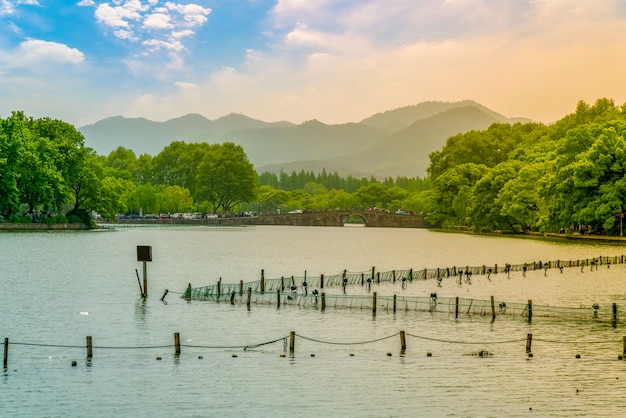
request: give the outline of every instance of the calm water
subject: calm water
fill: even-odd
[[[246,228],[132,229],[105,232],[0,234],[0,276],[1,336],[10,338],[9,364],[0,381],[0,416],[21,417],[45,416],[258,417],[304,416],[352,417],[625,416],[626,404],[621,397],[626,387],[626,362],[618,360],[626,328],[603,322],[568,322],[537,318],[532,324],[513,318],[460,317],[416,312],[380,313],[374,318],[369,311],[300,308],[253,305],[249,312],[244,307],[206,302],[186,302],[179,297],[189,282],[195,287],[214,283],[221,277],[225,284],[257,280],[263,268],[266,278],[360,271],[467,266],[621,256],[625,249],[615,244],[552,242],[516,238],[468,236],[430,231],[358,228],[250,227]],[[389,284],[376,289],[380,294],[397,294],[454,296],[524,302],[574,307],[616,303],[626,310],[626,269],[622,264],[594,271],[566,268],[565,273],[538,271],[475,278],[460,287],[454,280],[414,282],[405,289]],[[136,245],[152,245],[153,262],[148,265],[150,298],[138,298]],[[281,357],[290,331],[297,332],[295,357]],[[182,354],[176,359],[172,348],[174,332],[181,333]],[[86,361],[85,336],[93,336],[94,359]],[[533,333],[533,359],[525,355],[526,334]],[[398,331],[407,332],[407,352],[401,356]],[[482,349],[494,354],[486,359],[470,355]],[[242,346],[280,341],[244,351]],[[164,303],[159,300],[165,288],[171,290]]]

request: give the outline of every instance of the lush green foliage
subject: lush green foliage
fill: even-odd
[[[522,230],[527,226],[540,231],[556,231],[576,229],[580,225],[596,233],[619,234],[620,214],[625,210],[626,190],[626,108],[617,106],[610,99],[599,99],[592,107],[580,101],[575,112],[548,126],[533,123],[509,125],[495,124],[485,131],[474,131],[450,137],[442,150],[430,154],[431,162],[428,170],[433,187],[427,220],[443,226],[467,226],[479,230]]]

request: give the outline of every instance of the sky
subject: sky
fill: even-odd
[[[508,117],[525,117],[548,124],[574,111],[579,100],[592,104],[599,98],[608,97],[620,105],[626,102],[626,0],[126,0],[125,0],[0,0],[0,117],[7,117],[15,110],[24,111],[28,116],[60,119],[80,127],[111,116],[141,117],[160,122],[195,112],[213,120],[233,112],[269,122],[284,120],[297,123],[315,119],[328,124],[357,122],[373,114],[426,101],[448,101],[473,100]]]

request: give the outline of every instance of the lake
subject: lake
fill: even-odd
[[[376,313],[363,309],[340,309],[253,304],[248,311],[245,305],[184,300],[181,295],[189,283],[196,287],[217,283],[251,282],[264,277],[336,275],[342,271],[363,272],[465,266],[520,264],[528,262],[622,256],[625,252],[620,243],[564,241],[454,234],[422,229],[283,227],[241,227],[133,228],[105,231],[0,233],[0,253],[4,256],[0,274],[1,337],[9,338],[8,367],[3,371],[0,392],[0,416],[23,417],[111,416],[192,417],[280,417],[284,416],[379,417],[624,416],[625,407],[620,395],[626,384],[626,362],[618,360],[626,331],[621,312],[626,308],[625,265],[600,266],[597,270],[574,268],[543,270],[473,277],[470,283],[459,284],[455,279],[413,281],[404,290],[399,283],[372,286],[379,295],[413,295],[487,299],[491,296],[507,302],[569,307],[618,306],[621,318],[615,328],[607,321],[536,318],[530,323],[521,317],[492,317],[408,311]],[[136,269],[142,274],[142,264],[136,261],[136,246],[151,245],[153,262],[148,263],[148,299],[140,298]],[[86,359],[86,336],[93,338],[93,359]],[[182,354],[174,356],[174,333],[180,334]],[[296,333],[294,354],[290,356],[287,345],[291,331]],[[532,334],[532,358],[525,352],[527,334]],[[406,351],[401,353],[399,331],[406,332]],[[347,294],[364,293],[359,286],[347,287]],[[160,299],[166,288],[170,292],[163,303]]]

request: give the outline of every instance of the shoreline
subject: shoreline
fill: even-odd
[[[0,223],[0,231],[67,231],[90,230],[87,226],[81,223],[50,224],[42,223]]]

